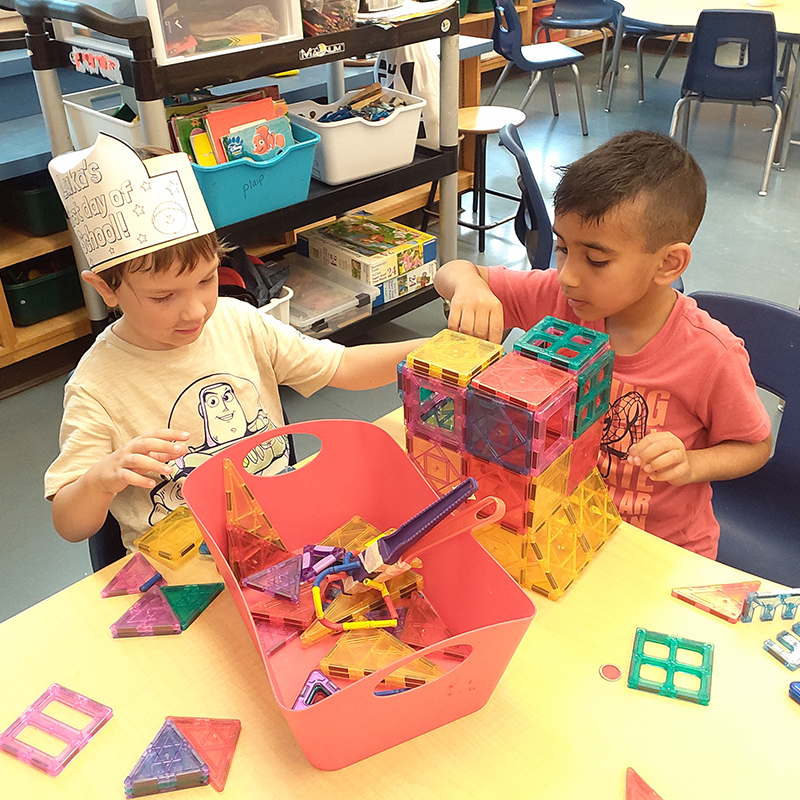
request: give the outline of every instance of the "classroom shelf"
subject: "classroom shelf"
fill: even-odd
[[[220,53],[213,57],[158,66],[152,56],[152,39],[149,22],[145,18],[115,19],[86,5],[36,0],[19,0],[16,8],[25,17],[33,46],[31,59],[35,70],[75,69],[71,61],[72,44],[55,40],[46,21],[53,18],[77,22],[100,33],[127,40],[131,51],[125,56],[109,44],[109,50],[118,59],[123,83],[134,87],[138,102],[159,101],[168,95],[194,91],[202,87],[217,87],[263,78],[272,74],[340,61],[367,52],[390,49],[430,39],[450,37],[459,34],[458,5],[428,16],[387,27],[372,25],[326,35],[259,47],[240,52]],[[452,146],[435,151],[419,148],[411,165],[377,177],[332,188],[313,180],[307,201],[220,229],[220,233],[255,254],[264,255],[292,246],[295,229],[379,202],[392,195],[404,195],[405,199],[391,204],[397,209],[426,195],[430,182],[457,173],[457,148],[454,134]],[[0,366],[88,333],[90,326],[85,308],[21,330],[11,323],[4,297],[0,297]],[[70,245],[68,233],[34,242],[0,227],[0,237],[5,251],[0,258],[0,269],[38,255]],[[369,319],[373,325],[409,310],[434,297],[424,290],[386,304],[381,314]],[[442,80],[457,85],[457,76],[445,75],[452,65],[442,68]],[[472,179],[461,176],[456,183],[460,187],[468,185]],[[91,49],[102,52],[105,44],[98,39]],[[46,99],[58,105],[58,96]]]

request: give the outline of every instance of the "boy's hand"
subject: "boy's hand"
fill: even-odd
[[[448,327],[452,330],[487,340],[496,343],[501,343],[504,329],[504,321],[502,304],[482,279],[478,278],[460,285],[452,296],[448,321]]]
[[[130,485],[148,489],[154,488],[156,483],[148,474],[167,475],[172,469],[165,463],[187,454],[189,433],[170,429],[161,429],[133,439],[103,459],[94,467],[95,479],[102,490],[115,494],[121,491]]]
[[[692,482],[692,470],[688,454],[682,441],[673,433],[666,431],[650,432],[641,440],[630,448],[628,455],[628,461],[637,466],[641,466],[643,470],[653,481],[664,481],[676,486],[682,486]]]

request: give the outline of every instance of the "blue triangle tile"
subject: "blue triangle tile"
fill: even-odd
[[[209,781],[209,767],[200,757],[186,738],[171,721],[167,720],[142,755],[124,782],[125,793],[127,797],[133,797],[198,786],[206,785]]]
[[[271,566],[242,580],[242,585],[269,593],[278,598],[288,600],[295,603],[299,600],[302,558],[299,554],[280,563]]]

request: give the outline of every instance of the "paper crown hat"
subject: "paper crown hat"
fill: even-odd
[[[172,153],[142,160],[129,144],[100,132],[94,145],[86,149],[63,154],[52,159],[48,167],[82,250],[91,269],[98,272],[141,255],[214,231],[214,226],[207,209],[187,155],[183,153]]]

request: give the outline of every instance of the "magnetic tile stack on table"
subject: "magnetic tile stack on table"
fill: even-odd
[[[607,335],[547,316],[516,342],[514,352],[501,357],[502,347],[462,334],[444,331],[410,354],[399,370],[398,384],[403,400],[408,454],[440,495],[469,475],[479,482],[478,498],[493,495],[503,499],[507,510],[501,522],[478,531],[476,537],[520,584],[554,598],[560,597],[618,525],[620,517],[596,468],[605,414],[608,410],[613,359]]]
[[[124,782],[125,796],[130,797],[149,795],[210,784],[219,792],[223,792],[241,728],[240,720],[233,719],[199,718],[187,717],[168,717]]]

